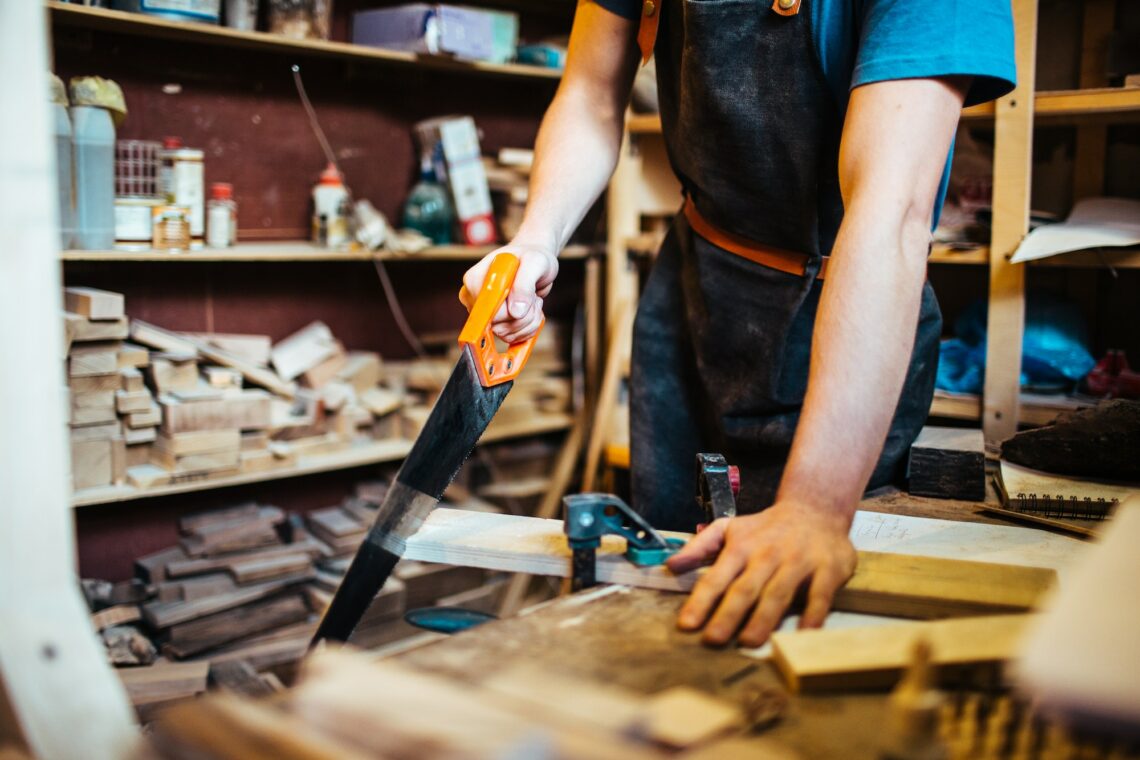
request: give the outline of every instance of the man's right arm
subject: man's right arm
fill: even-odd
[[[537,138],[526,213],[517,236],[504,248],[520,256],[521,264],[505,309],[496,316],[495,333],[511,343],[529,336],[539,327],[543,298],[548,294],[558,271],[557,256],[594,202],[604,190],[615,167],[622,138],[625,111],[639,59],[636,41],[637,23],[610,12],[592,0],[580,0],[571,33],[565,75],[543,120]],[[463,283],[472,294],[478,292],[495,251],[466,272]]]

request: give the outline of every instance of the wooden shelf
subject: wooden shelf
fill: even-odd
[[[1090,117],[1126,117],[1140,119],[1140,87],[1121,87],[1075,90],[1043,91],[1036,94],[1034,118],[1060,121]],[[645,115],[631,115],[627,121],[627,129],[631,135],[662,134],[660,117],[655,114]],[[977,120],[994,119],[996,103],[992,101],[964,109],[962,113],[962,120]]]
[[[989,265],[989,248],[984,246],[968,249],[956,248],[942,244],[935,244],[928,260],[932,264],[973,265]]]
[[[222,26],[185,22],[176,22],[141,14],[74,5],[49,0],[46,4],[51,13],[52,24],[59,26],[72,26],[118,33],[228,47],[311,57],[321,57],[385,65],[416,67],[452,72],[552,81],[560,80],[561,70],[533,66],[462,61],[443,56],[424,55],[324,40],[296,40],[268,33],[239,31]]]
[[[83,507],[131,501],[296,477],[402,460],[412,448],[412,440],[394,439],[367,443],[330,454],[301,458],[295,466],[167,485],[148,489],[139,489],[126,485],[84,489],[73,494],[72,507]],[[520,437],[556,432],[568,429],[573,424],[570,414],[542,414],[523,423],[496,426],[493,421],[480,442],[489,443]]]
[[[1085,400],[1068,396],[1021,393],[1020,398],[1020,410],[1019,423],[1037,426],[1047,424],[1055,419],[1059,414],[1094,405],[1095,399]],[[982,405],[981,396],[974,394],[961,394],[936,391],[930,411],[930,416],[975,421],[981,421]]]
[[[1119,249],[1097,249],[1072,252],[1029,262],[1030,267],[1103,268],[1140,269],[1140,248],[1121,248]],[[989,247],[982,247],[966,250],[957,250],[945,245],[935,245],[930,257],[930,263],[939,264],[968,265],[989,265]]]
[[[375,259],[386,261],[475,261],[494,250],[497,246],[473,246],[455,245],[435,246],[413,254],[398,253],[387,251],[371,252],[360,249],[340,251],[324,249],[302,240],[261,243],[242,243],[230,249],[210,249],[181,252],[170,252],[151,250],[105,250],[101,251],[69,250],[61,252],[60,257],[63,262],[154,262],[177,263],[240,262],[334,262],[357,261],[369,262]],[[568,246],[559,256],[564,259],[579,259],[587,257],[591,250],[590,246]]]

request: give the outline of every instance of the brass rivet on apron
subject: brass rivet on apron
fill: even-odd
[[[797,0],[778,0],[778,4],[781,9],[787,10],[794,6]]]
[[[643,12],[646,17],[652,17],[655,13],[657,8],[655,2],[652,0],[646,0],[643,6]]]

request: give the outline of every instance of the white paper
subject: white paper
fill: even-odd
[[[1140,245],[1140,201],[1120,198],[1090,198],[1078,202],[1065,222],[1039,227],[1027,235],[1011,259],[1011,263],[1021,263],[1045,258],[1067,252],[1104,247],[1123,247]]]

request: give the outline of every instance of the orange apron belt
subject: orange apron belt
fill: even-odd
[[[709,242],[725,250],[767,267],[798,276],[804,276],[809,258],[806,254],[763,245],[717,228],[710,223],[701,215],[691,200],[686,199],[683,211],[693,231]],[[829,256],[823,256],[817,279],[824,279],[828,265]]]
[[[658,30],[658,24],[660,16],[659,7],[660,0],[643,0],[642,15],[638,33],[638,43],[642,56],[642,64],[647,63],[653,53]]]

